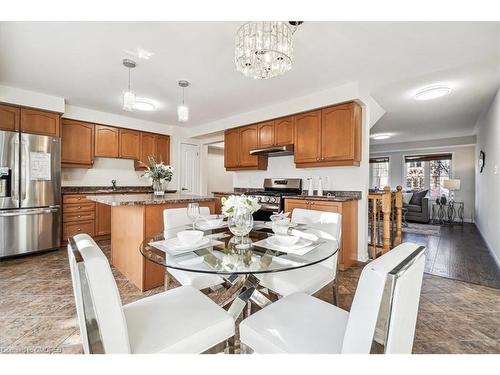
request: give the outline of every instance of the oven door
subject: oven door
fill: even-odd
[[[260,209],[254,213],[253,212],[253,217],[255,221],[266,221],[264,222],[270,221],[270,216],[274,214],[276,214],[280,212],[280,207],[276,205],[273,205],[262,203]]]

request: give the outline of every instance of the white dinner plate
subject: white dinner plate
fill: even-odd
[[[188,245],[183,243],[176,237],[167,240],[152,242],[148,244],[161,250],[166,251],[172,255],[176,255],[185,252],[191,251],[205,247],[211,243],[212,239],[207,237],[203,237],[200,241],[194,244]]]
[[[291,228],[297,227],[298,225],[298,223],[293,222],[289,222],[286,226],[290,227]],[[265,224],[264,225],[269,228],[272,228],[272,223],[270,220],[269,222],[265,222]]]

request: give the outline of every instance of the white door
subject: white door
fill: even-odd
[[[200,178],[199,167],[199,146],[185,143],[181,143],[181,173],[180,177],[181,187],[181,193],[199,194],[199,182]]]

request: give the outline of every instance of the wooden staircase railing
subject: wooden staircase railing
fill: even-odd
[[[383,192],[371,192],[368,194],[370,238],[369,244],[370,258],[374,260],[377,256],[385,253],[402,242],[402,208],[403,204],[402,195],[402,187],[397,185],[396,192],[391,192],[390,186],[386,186]]]

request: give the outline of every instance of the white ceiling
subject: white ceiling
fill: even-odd
[[[64,97],[68,104],[186,127],[196,126],[348,82],[357,81],[388,111],[372,131],[398,133],[389,141],[399,142],[421,137],[469,135],[479,113],[491,99],[498,84],[496,77],[499,55],[499,23],[447,22],[394,23],[386,22],[305,22],[295,34],[295,62],[293,70],[283,76],[265,81],[248,79],[235,70],[233,59],[234,34],[242,22],[134,22],[10,23],[2,22],[0,26],[0,84],[17,87]],[[155,54],[148,60],[137,60],[138,66],[132,73],[132,85],[138,96],[145,96],[160,102],[161,108],[155,112],[125,112],[121,110],[121,94],[127,83],[126,69],[121,65],[122,58],[131,56],[124,51],[136,51],[139,47]],[[436,82],[451,83],[453,91],[450,96],[431,102],[416,102],[411,96],[417,88]],[[190,123],[177,124],[176,107],[182,94],[177,84],[177,79],[187,79],[193,85],[186,90],[186,101],[191,110]]]

